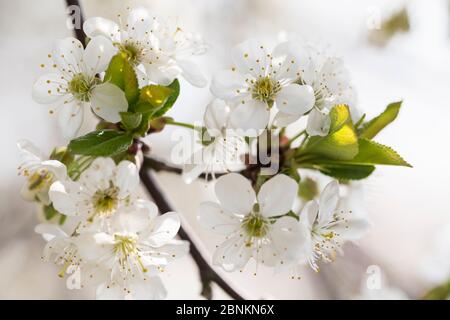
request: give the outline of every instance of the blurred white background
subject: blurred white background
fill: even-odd
[[[253,36],[272,44],[291,31],[308,40],[329,44],[346,61],[359,95],[359,107],[371,117],[377,114],[390,102],[403,99],[404,103],[398,121],[378,136],[376,140],[395,148],[414,168],[379,167],[370,179],[365,181],[358,194],[373,223],[370,233],[356,246],[351,245],[346,248],[345,256],[316,274],[305,268],[300,281],[290,280],[287,274],[274,274],[269,270],[260,269],[255,277],[251,266],[245,273],[223,275],[248,298],[285,298],[289,299],[348,298],[357,295],[369,265],[380,266],[390,285],[401,289],[411,298],[419,298],[433,285],[450,277],[450,205],[449,143],[450,139],[450,47],[449,0],[422,1],[384,0],[312,0],[308,1],[232,0],[155,0],[139,1],[87,0],[83,2],[85,17],[100,16],[113,19],[128,6],[143,5],[157,14],[177,17],[186,29],[202,33],[212,50],[200,58],[201,65],[210,80],[213,72],[228,64],[228,52],[234,44]],[[54,39],[73,35],[66,25],[65,2],[61,0],[17,1],[0,1],[0,94],[1,98],[0,127],[2,158],[0,189],[0,299],[53,299],[93,298],[93,291],[69,291],[57,276],[55,266],[39,261],[44,242],[32,229],[38,220],[33,205],[22,200],[19,195],[22,179],[16,175],[19,159],[15,144],[20,137],[29,139],[48,152],[53,146],[67,144],[59,135],[55,122],[46,109],[31,100],[32,83],[42,72],[39,67],[50,51]],[[200,229],[195,220],[195,211],[200,201],[213,198],[211,187],[200,182],[185,186],[177,175],[161,174],[157,176],[176,209],[183,215],[185,226],[197,234],[200,248],[210,257],[214,242],[211,234]],[[164,277],[171,299],[198,299],[200,290],[196,267],[187,256],[169,268]],[[197,89],[183,82],[181,96],[171,112],[179,121],[200,120],[204,108],[211,96],[208,89]],[[367,40],[378,20],[384,21],[404,7],[407,13],[410,26],[408,31],[395,33],[383,46]],[[148,141],[157,154],[165,156],[175,142],[170,141],[170,131]],[[214,297],[226,297],[218,288]]]

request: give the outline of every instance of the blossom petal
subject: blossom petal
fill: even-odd
[[[115,214],[111,220],[111,225],[114,231],[119,232],[138,233],[144,231],[148,228],[150,228],[154,218],[156,217],[158,210],[157,206],[153,202],[145,200],[139,200],[133,210],[129,212],[119,212]]]
[[[147,76],[150,81],[154,83],[166,86],[170,84],[177,78],[180,73],[180,69],[176,66],[162,67],[160,65],[150,64],[144,64]]]
[[[113,84],[109,83],[104,83],[94,87],[92,91],[91,104],[92,110],[99,116],[105,120],[111,122],[115,123],[120,121],[120,112],[125,112],[128,108],[128,103],[125,96],[124,92],[118,87]]]
[[[339,237],[345,240],[355,241],[359,239],[366,233],[370,226],[370,222],[365,218],[359,217],[357,218],[350,218],[344,221],[337,224],[333,227],[333,231],[337,233]]]
[[[96,36],[90,40],[84,52],[84,62],[86,66],[87,70],[86,71],[89,75],[93,76],[106,70],[106,69],[112,58],[117,50],[113,45],[110,39],[103,36]]]
[[[115,178],[115,186],[119,188],[119,198],[125,198],[129,195],[134,193],[136,191],[139,184],[139,173],[137,168],[135,164],[129,161],[125,160],[119,163],[116,169]]]
[[[78,251],[79,255],[85,260],[94,262],[106,256],[114,254],[113,249],[115,244],[114,240],[114,236],[102,232],[98,233],[93,233],[89,232],[87,233],[82,233],[76,237],[76,244]]]
[[[181,75],[191,84],[197,87],[201,88],[206,86],[208,82],[206,78],[199,67],[193,62],[188,60],[177,60],[177,63],[179,67],[180,67],[182,71]]]
[[[84,47],[80,41],[72,37],[69,37],[64,39],[56,41],[53,48],[53,52],[52,57],[59,70],[63,72],[64,74],[73,76],[83,71],[83,65],[81,62],[83,58]]]
[[[131,282],[129,290],[130,290],[130,295],[132,299],[139,300],[159,300],[163,299],[167,296],[167,292],[160,278],[155,276],[148,278],[144,281],[137,279]]]
[[[326,136],[328,133],[330,128],[331,122],[330,118],[326,109],[322,110],[318,110],[317,108],[313,108],[309,114],[307,124],[306,130],[309,135],[314,136]]]
[[[263,184],[258,194],[258,201],[261,214],[266,217],[276,216],[288,213],[292,208],[293,204],[298,192],[298,185],[295,180],[283,174],[278,174]]]
[[[155,218],[151,229],[148,236],[145,241],[150,245],[155,247],[159,247],[167,243],[173,239],[176,235],[181,225],[179,215],[174,212],[170,212]]]
[[[110,20],[100,17],[93,17],[86,20],[83,25],[83,29],[85,33],[88,37],[93,38],[100,35],[108,38],[117,43],[120,38],[119,26],[114,22]]]
[[[261,130],[264,130],[267,126],[269,122],[270,116],[270,112],[264,102],[253,100],[248,100],[244,103],[240,103],[236,108],[231,111],[230,116],[230,123],[233,128],[238,129],[243,131],[245,136],[257,136],[261,134]]]
[[[329,182],[322,192],[319,199],[319,215],[318,213],[319,224],[322,225],[330,221],[338,204],[339,198],[339,183],[335,180]]]
[[[216,136],[220,134],[223,128],[226,128],[228,121],[230,110],[229,106],[222,100],[218,99],[214,99],[212,102],[207,105],[204,115],[203,120],[204,120],[204,124],[208,130],[208,133],[212,136]]]
[[[32,95],[33,100],[38,103],[42,104],[46,104],[59,103],[64,97],[65,93],[65,81],[61,79],[61,74],[55,73],[50,73],[44,75],[37,79],[33,86]]]
[[[260,75],[265,75],[268,71],[269,59],[266,51],[263,45],[254,39],[250,39],[237,45],[238,46],[234,47],[231,53],[232,59],[239,72],[243,74],[250,74],[257,78]]]
[[[251,185],[250,181],[241,175],[236,173],[229,173],[217,179],[215,187],[215,194],[223,208],[234,214],[245,215],[249,214],[251,212],[256,199],[255,193]]]
[[[252,255],[252,247],[247,246],[244,237],[237,236],[229,239],[222,243],[216,250],[213,255],[213,264],[220,266],[226,271],[230,272],[242,269],[248,262]]]
[[[300,223],[304,224],[310,231],[313,229],[314,222],[316,221],[318,215],[319,209],[319,205],[317,201],[314,200],[308,201],[302,210],[300,216]]]
[[[66,181],[56,181],[50,186],[49,193],[50,200],[51,200],[55,209],[61,213],[70,216],[76,215],[78,213],[77,202],[73,194],[79,190],[78,184],[74,182]]]
[[[43,223],[36,225],[35,229],[34,229],[36,233],[41,234],[43,238],[47,241],[49,241],[55,238],[61,237],[62,238],[66,238],[68,237],[66,233],[58,226],[53,224],[47,223]]]
[[[247,94],[249,90],[245,80],[247,79],[239,73],[235,71],[227,70],[222,70],[215,74],[212,80],[210,89],[212,94],[217,97],[226,100],[233,100],[243,95],[243,94]]]
[[[278,109],[284,113],[301,116],[308,111],[314,106],[315,99],[314,95],[314,91],[310,85],[304,85],[292,84],[285,87],[277,94],[276,101],[276,105]]]
[[[273,121],[273,125],[280,128],[285,127],[299,120],[300,116],[296,115],[292,115],[279,111],[276,115]]]
[[[92,191],[101,190],[107,189],[110,185],[110,181],[112,181],[116,167],[115,162],[110,158],[99,157],[95,159],[89,167],[81,175],[79,181],[83,186]]]
[[[197,218],[200,224],[206,228],[218,233],[227,235],[237,230],[240,226],[241,220],[237,216],[222,208],[219,204],[212,202],[202,202],[199,207]]]
[[[74,101],[68,103],[61,106],[58,110],[58,124],[60,129],[62,133],[65,138],[70,139],[76,136],[82,124],[83,120],[83,107],[79,102],[74,100]]]

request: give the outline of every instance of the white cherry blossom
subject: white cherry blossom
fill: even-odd
[[[88,263],[94,266],[90,272],[98,270],[104,270],[99,274],[92,273],[86,277],[92,278],[99,277],[96,281],[101,283],[97,289],[97,299],[161,299],[165,297],[166,291],[158,275],[169,262],[185,255],[188,251],[188,243],[174,239],[180,227],[180,219],[176,213],[170,212],[157,217],[158,208],[150,201],[139,201],[135,209],[128,212],[119,212],[110,219],[110,223],[105,230],[89,234],[82,242],[78,242],[80,256]]]
[[[136,194],[139,183],[139,177],[138,170],[135,164],[125,160],[116,165],[111,158],[97,158],[93,162],[81,175],[78,181],[64,180],[57,181],[52,184],[50,188],[49,195],[55,209],[64,214],[70,216],[79,216],[85,218],[88,224],[92,222],[96,218],[107,218],[111,216],[120,209],[125,209],[132,206],[137,198]]]
[[[220,266],[227,271],[242,270],[252,256],[259,263],[273,267],[279,267],[288,262],[297,260],[309,247],[309,235],[303,232],[297,220],[290,216],[283,216],[290,211],[297,193],[298,185],[294,180],[282,174],[275,176],[263,184],[257,196],[249,181],[241,175],[233,172],[217,179],[215,187],[215,192],[219,202],[203,202],[199,208],[198,219],[201,224],[213,231],[225,236],[225,241],[218,246],[213,257],[213,263]]]
[[[100,17],[89,18],[84,24],[83,28],[87,35],[91,37],[101,35],[109,38],[117,48],[128,55],[137,72],[139,81],[144,84],[151,82],[163,85],[168,85],[176,78],[181,75],[194,86],[203,87],[207,84],[206,79],[197,65],[193,62],[192,57],[206,53],[206,46],[202,39],[199,35],[186,32],[177,24],[168,19],[164,19],[151,15],[145,8],[137,8],[130,11],[126,21],[123,23],[119,15],[120,24]]]
[[[65,137],[70,138],[76,135],[83,121],[84,104],[90,106],[94,113],[105,120],[111,122],[120,122],[120,112],[127,110],[128,104],[123,91],[111,83],[103,83],[97,75],[106,70],[115,50],[110,41],[102,36],[93,37],[85,49],[79,40],[70,37],[56,42],[53,49],[53,53],[49,55],[53,60],[54,72],[43,75],[34,84],[32,96],[36,102],[51,106],[50,113],[58,112],[58,123]]]
[[[235,129],[229,128],[229,120],[230,108],[223,100],[215,99],[207,107],[204,116],[204,125],[206,130],[202,132],[202,148],[194,153],[183,166],[183,178],[186,183],[190,183],[197,178],[202,172],[210,173],[214,178],[215,172],[221,172],[242,169],[244,165],[240,157],[246,150],[246,145],[245,141],[241,135],[237,133]]]
[[[311,109],[315,102],[314,92],[311,86],[297,83],[295,82],[302,74],[304,67],[302,58],[289,52],[290,46],[283,43],[277,46],[271,55],[265,47],[255,40],[249,40],[235,47],[232,52],[233,68],[219,72],[214,76],[211,86],[211,91],[216,97],[226,100],[233,108],[230,117],[230,124],[236,128],[253,131],[253,135],[260,135],[257,131],[267,127],[270,119],[270,111],[274,105],[279,111],[278,117],[286,115],[298,118]]]
[[[38,201],[46,206],[51,203],[48,195],[49,189],[52,183],[57,180],[65,180],[67,175],[66,165],[56,160],[49,160],[32,142],[25,140],[20,140],[17,144],[22,162],[18,169],[20,175],[24,176],[27,180],[21,190],[21,194],[24,199],[31,201]]]
[[[320,260],[327,262],[331,262],[340,251],[343,244],[347,241],[354,241],[359,239],[365,232],[369,226],[368,220],[362,216],[355,216],[352,211],[339,210],[339,183],[333,179],[324,189],[320,195],[319,201],[312,200],[307,203],[300,214],[300,223],[307,229],[310,234],[311,240],[311,245],[307,259],[310,265],[314,270],[318,271],[319,269],[317,262]]]

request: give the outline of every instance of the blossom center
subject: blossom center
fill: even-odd
[[[90,100],[90,96],[91,90],[95,84],[97,84],[100,80],[96,78],[90,79],[84,73],[76,74],[68,84],[68,90],[76,99],[81,101],[86,102]]]
[[[107,189],[103,190],[99,190],[94,194],[93,199],[94,208],[96,213],[103,216],[110,216],[117,208],[119,200],[118,197],[118,190],[115,186],[111,186]]]
[[[125,54],[128,59],[132,65],[138,65],[143,60],[145,48],[139,43],[134,41],[126,41],[126,42],[120,45],[119,48],[122,53]]]
[[[31,190],[41,190],[49,187],[53,180],[53,173],[45,169],[41,169],[41,170],[35,172],[31,175],[28,178],[28,189]]]
[[[144,265],[141,259],[140,252],[137,245],[137,237],[130,235],[125,235],[115,234],[114,236],[115,244],[113,250],[114,254],[118,257],[120,266],[121,266],[123,271],[132,273],[133,269],[132,264],[142,270],[145,274],[148,270]]]
[[[243,219],[242,226],[245,231],[250,238],[261,238],[267,235],[267,234],[269,230],[269,221],[260,214],[258,213],[253,213]]]
[[[252,95],[253,99],[259,100],[270,104],[274,101],[277,93],[280,89],[280,84],[275,80],[270,77],[266,76],[267,77],[262,77],[255,81],[252,91]]]

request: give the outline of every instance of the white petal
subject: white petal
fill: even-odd
[[[252,248],[247,246],[246,247],[246,242],[244,237],[237,236],[229,239],[222,243],[216,250],[213,255],[213,264],[220,266],[226,271],[230,272],[242,269],[246,264],[252,255]]]
[[[147,76],[150,81],[154,83],[166,86],[170,84],[177,78],[180,73],[179,67],[173,66],[167,67],[163,67],[153,64],[144,64]]]
[[[106,69],[112,58],[117,50],[113,45],[110,39],[108,39],[103,36],[98,36],[91,39],[88,44],[84,52],[84,62],[86,66],[87,70],[86,71],[89,75],[93,76],[106,70]]]
[[[66,93],[64,87],[65,89],[65,81],[61,79],[61,74],[55,73],[50,73],[42,76],[34,83],[32,93],[32,99],[38,103],[45,104],[53,104],[51,103],[59,104],[64,97]]]
[[[200,224],[206,228],[218,233],[226,235],[231,233],[235,231],[240,228],[241,219],[224,209],[216,203],[212,202],[202,202],[199,207],[197,218]]]
[[[91,104],[92,110],[99,116],[105,120],[111,122],[115,123],[120,121],[120,112],[125,112],[128,108],[128,103],[125,96],[124,92],[118,87],[113,84],[109,83],[104,83],[94,87],[93,91],[92,89]]]
[[[159,247],[165,244],[171,240],[175,237],[181,225],[179,215],[174,212],[170,212],[161,216],[155,217],[152,228],[149,235],[146,240],[148,244],[155,247]]]
[[[83,233],[76,237],[76,244],[78,251],[79,255],[85,260],[94,262],[106,256],[110,256],[114,254],[114,244],[115,244],[113,236],[105,233]]]
[[[55,238],[61,237],[62,238],[67,238],[67,234],[59,227],[56,225],[51,224],[47,223],[42,223],[37,225],[34,229],[36,233],[41,234],[43,238],[47,241],[49,241]]]
[[[20,139],[22,140],[17,141],[17,147],[18,147],[22,163],[25,165],[29,164],[33,164],[33,165],[42,163],[40,162],[45,159],[45,157],[39,148],[36,147],[33,143],[28,140],[24,139]]]
[[[311,59],[309,59],[309,53],[307,49],[297,43],[292,41],[284,42],[276,46],[272,54],[274,62],[273,64],[276,71],[276,75],[277,79],[285,81],[287,80],[292,81],[297,79],[301,77],[303,81],[303,75],[304,71],[309,69],[311,64]]]
[[[50,200],[51,200],[55,209],[61,213],[70,216],[78,214],[77,202],[74,196],[79,189],[78,184],[73,182],[67,181],[64,182],[60,181],[56,181],[50,186],[49,193]]]
[[[310,85],[304,85],[292,84],[285,87],[277,94],[276,99],[276,105],[278,109],[284,113],[300,116],[310,110],[314,105],[315,100],[314,91]]]
[[[317,108],[313,108],[309,114],[308,117],[307,125],[306,129],[308,134],[312,136],[326,136],[329,131],[331,122],[330,118],[326,109],[322,110],[318,110]]]
[[[318,217],[320,226],[330,221],[337,206],[339,199],[339,186],[338,181],[334,180],[327,184],[327,185],[322,192],[319,199],[319,213]]]
[[[139,200],[137,206],[133,211],[127,212],[119,212],[114,215],[111,222],[111,226],[114,231],[118,232],[137,233],[148,229],[151,225],[156,215],[157,215],[158,209],[154,203],[146,200]]]
[[[89,190],[94,191],[107,189],[110,185],[110,181],[113,181],[113,178],[116,167],[115,162],[110,158],[99,157],[95,159],[89,167],[89,168],[84,171],[83,172],[80,177],[79,182]]]
[[[137,300],[160,300],[166,298],[167,292],[160,278],[158,277],[151,277],[145,280],[140,280],[136,279],[132,281],[129,288],[130,292],[131,298]]]
[[[230,123],[232,127],[241,131],[247,136],[258,136],[261,134],[261,130],[264,130],[267,126],[269,122],[270,116],[270,112],[264,102],[253,100],[248,100],[244,103],[240,103],[235,109],[231,111],[230,118]]]
[[[69,139],[76,136],[81,125],[83,121],[83,107],[79,102],[75,100],[67,104],[62,105],[58,110],[58,124],[62,133],[64,137]]]
[[[151,264],[143,264],[146,265],[167,265],[171,261],[186,256],[189,252],[189,248],[190,244],[188,241],[178,240],[173,240],[168,243],[158,248],[152,248],[151,259]]]
[[[354,241],[359,239],[366,233],[370,226],[370,222],[364,218],[350,218],[338,224],[331,229],[338,234],[342,239],[347,240]]]
[[[47,160],[42,162],[42,167],[45,168],[54,174],[56,179],[59,180],[65,180],[67,176],[67,170],[66,166],[62,163],[56,160]]]
[[[309,231],[305,227],[298,223],[296,219],[291,217],[283,217],[278,219],[271,227],[271,244],[262,248],[262,258],[265,264],[271,266],[279,266],[304,260],[310,252],[311,244],[311,239]]]
[[[248,93],[248,86],[245,81],[245,77],[239,73],[235,71],[228,70],[220,71],[214,75],[212,80],[210,89],[212,94],[217,97],[226,100],[232,100],[237,98],[243,95]]]
[[[298,192],[298,185],[295,180],[283,174],[278,174],[263,184],[257,196],[261,214],[266,217],[281,215],[289,212],[292,208],[293,204]]]
[[[222,100],[218,99],[214,99],[211,103],[207,105],[204,115],[203,120],[204,120],[204,124],[208,130],[208,133],[212,136],[218,136],[221,132],[223,128],[226,128],[228,121],[230,110],[229,106]]]
[[[53,49],[53,53],[52,57],[59,70],[63,72],[64,74],[73,76],[83,71],[81,60],[83,59],[83,55],[84,49],[82,43],[78,40],[72,37],[69,37],[64,39],[56,41]]]
[[[120,38],[119,27],[116,23],[110,20],[100,17],[94,17],[86,20],[83,25],[83,29],[85,33],[88,37],[93,38],[100,35],[109,38],[113,41],[117,42]]]
[[[144,40],[144,37],[154,29],[153,23],[154,24],[156,20],[153,19],[145,8],[141,7],[137,8],[134,8],[129,14],[127,18],[127,30],[129,38],[136,40]]]
[[[243,74],[250,74],[256,77],[260,75],[265,75],[268,71],[269,60],[265,49],[262,44],[252,38],[234,47],[231,53],[232,59],[239,72]]]
[[[177,62],[178,66],[182,69],[182,73],[181,74],[188,82],[197,87],[205,87],[207,84],[207,80],[206,78],[201,71],[201,69],[194,63],[190,61],[186,60],[177,60]]]
[[[273,124],[277,127],[285,127],[299,120],[300,116],[296,115],[292,115],[279,111],[276,115],[273,121]]]
[[[246,215],[251,212],[256,199],[255,193],[249,180],[237,173],[229,173],[217,179],[215,187],[215,194],[222,206],[224,208],[234,214]]]
[[[96,299],[101,300],[121,300],[125,298],[124,289],[118,285],[114,283],[114,284],[105,283],[100,285],[99,285],[96,290]]]
[[[135,164],[129,161],[124,160],[120,162],[116,169],[115,186],[119,188],[119,198],[124,198],[132,194],[136,191],[139,184],[139,173],[137,168]]]
[[[307,202],[303,209],[302,210],[300,216],[300,222],[303,224],[311,231],[316,220],[318,215],[319,209],[319,205],[316,200],[312,200],[308,202]]]

